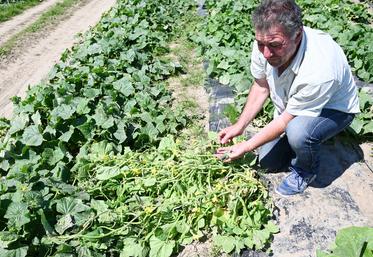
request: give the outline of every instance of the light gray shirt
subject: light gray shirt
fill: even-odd
[[[345,55],[341,48],[327,33],[306,27],[304,27],[302,39],[297,53],[292,62],[282,74],[278,76],[277,69],[270,65],[258,49],[257,42],[254,42],[251,60],[251,72],[255,79],[261,79],[266,78],[270,88],[270,95],[275,107],[275,118],[285,110],[289,113],[295,116],[309,116],[316,117],[320,115],[322,109],[326,108],[337,110],[348,113],[359,113],[359,104],[357,90],[352,74]]]

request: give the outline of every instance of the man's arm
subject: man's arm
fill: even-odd
[[[228,153],[228,157],[224,160],[227,162],[240,158],[247,152],[251,151],[264,144],[273,140],[281,135],[285,130],[288,124],[295,116],[292,115],[285,111],[282,114],[268,124],[259,132],[247,141],[242,142],[238,144],[228,147],[219,148],[217,151],[217,155],[220,159],[224,154]]]
[[[266,79],[256,79],[253,84],[251,88],[243,111],[240,116],[239,120],[233,125],[222,130],[218,134],[220,142],[224,144],[226,143],[236,136],[241,135],[248,124],[252,121],[263,106],[264,102],[268,98],[269,94],[269,87],[268,83]]]

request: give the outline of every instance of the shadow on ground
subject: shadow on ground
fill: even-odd
[[[336,137],[338,138],[329,141],[323,144],[321,148],[320,159],[320,172],[318,176],[311,186],[313,187],[322,188],[329,186],[332,182],[342,175],[350,166],[357,162],[360,162],[364,160],[364,155],[362,150],[356,141],[354,142],[343,137]]]

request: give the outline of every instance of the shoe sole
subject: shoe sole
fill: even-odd
[[[283,194],[279,191],[277,190],[277,186],[274,191],[275,191],[275,193],[283,197],[286,197],[287,198],[294,195],[295,194],[291,195],[287,195]]]

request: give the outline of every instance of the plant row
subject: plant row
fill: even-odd
[[[81,43],[64,53],[59,64],[54,67],[47,83],[34,86],[29,90],[25,99],[14,98],[15,111],[0,145],[0,162],[2,181],[1,185],[0,210],[1,252],[8,256],[16,254],[23,256],[53,255],[56,251],[56,245],[44,248],[42,237],[48,234],[48,226],[43,229],[44,220],[56,215],[56,206],[51,201],[68,195],[75,196],[76,191],[70,191],[76,175],[76,157],[85,155],[94,143],[105,141],[110,142],[118,154],[126,147],[138,149],[158,144],[162,136],[175,132],[186,124],[186,118],[180,110],[172,107],[172,95],[166,88],[166,80],[169,76],[178,72],[179,67],[161,57],[168,51],[167,42],[172,34],[171,24],[190,6],[184,1],[174,1],[168,8],[165,0],[159,4],[154,1],[120,1],[101,21],[96,27],[85,35]]]
[[[270,222],[272,210],[265,187],[257,180],[254,172],[246,166],[226,166],[214,157],[210,141],[175,138],[179,130],[188,124],[189,119],[180,108],[174,105],[171,93],[167,88],[167,79],[181,71],[181,67],[165,57],[169,53],[168,45],[175,32],[183,26],[182,17],[194,4],[190,1],[122,0],[108,13],[104,16],[96,27],[84,35],[80,43],[64,53],[59,64],[54,67],[47,82],[30,88],[25,99],[14,98],[14,116],[11,121],[0,120],[0,257],[21,256],[137,256],[168,257],[180,250],[183,245],[212,236],[214,245],[225,252],[237,251],[246,247],[257,249],[267,248],[272,234],[277,232],[277,227]]]

